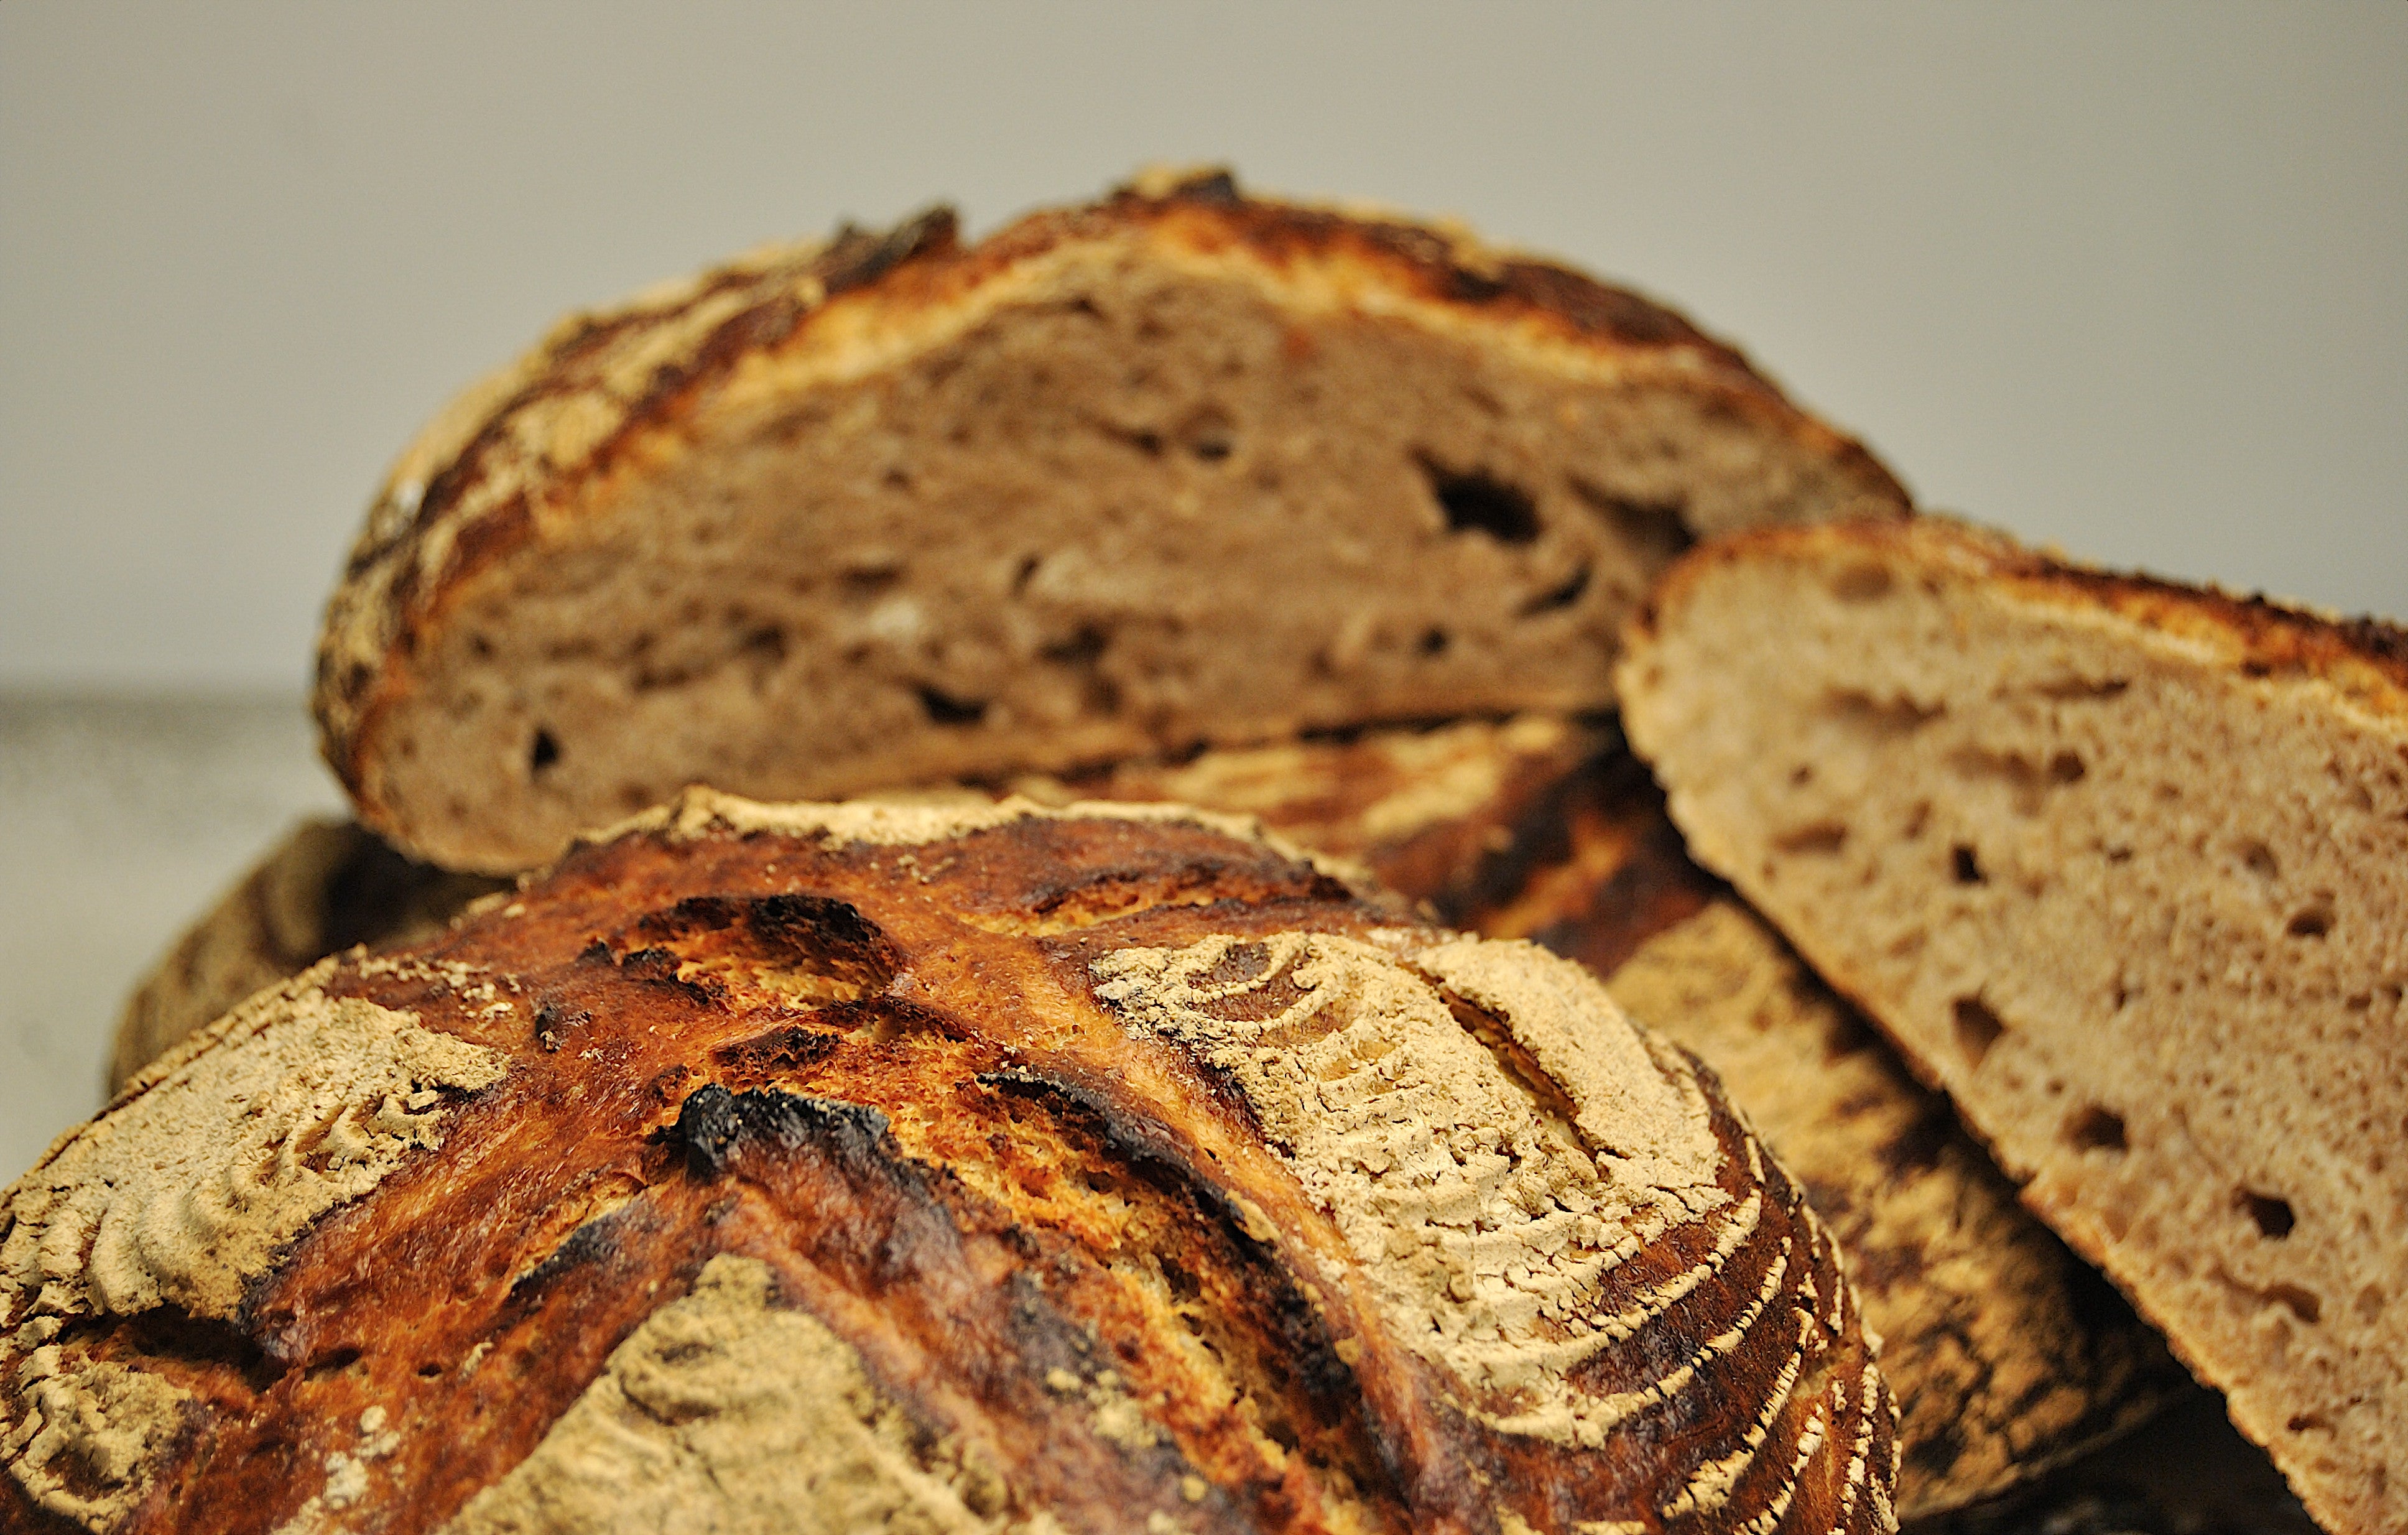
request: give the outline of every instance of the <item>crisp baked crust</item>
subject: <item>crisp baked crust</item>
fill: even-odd
[[[1360,864],[1391,888],[1432,905],[1446,925],[1493,937],[1528,939],[1589,966],[1629,1011],[1705,1058],[1835,1232],[1902,1411],[1899,1507],[1907,1519],[1971,1502],[2035,1475],[2143,1415],[2186,1377],[2113,1291],[2014,1202],[2014,1188],[1956,1124],[1944,1100],[1915,1084],[1859,1018],[1821,987],[1727,888],[1689,861],[1653,781],[1607,724],[1526,716],[1203,753],[1182,762],[1130,762],[1065,779],[1022,777],[1008,787],[1045,802],[1176,800],[1257,817],[1294,842]],[[237,902],[213,923],[249,930]],[[314,952],[288,962],[276,980],[319,957]],[[216,1010],[187,1014],[187,1028],[208,1022]]]
[[[549,874],[419,946],[324,963],[172,1052],[7,1194],[1,1519],[55,1516],[97,1530],[659,1528],[668,1515],[833,1528],[1887,1529],[1895,1419],[1827,1236],[1693,1059],[1629,1026],[1583,970],[1531,948],[1460,939],[1228,820],[1167,807],[764,806],[697,792],[577,849]]]
[[[1241,196],[1224,173],[1125,187],[1096,205],[1037,213],[972,246],[940,208],[882,235],[845,229],[828,242],[770,249],[609,310],[564,320],[537,350],[462,395],[404,452],[377,498],[325,618],[315,700],[325,755],[373,827],[432,862],[505,873],[556,852],[570,829],[697,782],[830,797],[901,782],[1042,768],[1391,719],[1604,704],[1611,691],[1602,666],[1485,665],[1517,617],[1584,656],[1609,653],[1621,613],[1668,555],[1694,536],[1752,522],[1903,509],[1906,493],[1862,447],[1797,409],[1733,351],[1662,308],[1556,265],[1483,246],[1459,231]],[[1143,644],[1118,632],[1181,603],[1175,590],[1128,585],[1129,616],[1092,591],[1045,607],[1042,538],[1114,541],[1120,518],[1174,524],[1194,487],[1161,458],[1182,425],[1121,422],[1129,409],[1184,409],[1216,420],[1214,348],[1278,314],[1299,357],[1329,343],[1332,319],[1447,349],[1460,388],[1510,425],[1494,434],[1536,483],[1492,485],[1464,445],[1398,449],[1501,546],[1442,574],[1485,586],[1502,606],[1455,636],[1440,618],[1327,611],[1323,632],[1261,662],[1251,705],[1159,636]],[[934,460],[988,420],[1010,437],[1013,396],[1043,395],[1068,343],[1030,340],[1034,362],[882,472],[847,444],[847,410],[925,425],[951,408],[896,379],[953,377],[966,348],[1016,357],[997,325],[1094,306],[1082,284],[1178,280],[1254,306],[1246,313],[1129,321],[1128,357],[1097,369],[1081,427],[1126,444],[1130,489],[1084,460],[1055,476],[1107,500],[1032,539],[1010,595],[986,593],[988,551],[953,550],[966,530],[898,534],[960,564],[895,589],[910,601],[855,634],[825,566],[869,552],[851,532],[793,571],[619,581],[605,614],[580,610],[518,648],[487,633],[539,589],[556,606],[604,579],[578,565],[694,558],[713,537],[787,543],[814,537],[805,516],[781,532],[617,527],[662,476],[723,474],[752,488],[795,443],[835,456],[811,482],[879,509],[865,529],[908,512],[954,518],[917,480],[961,481]],[[695,738],[684,757],[594,748],[571,737],[629,703],[545,701],[548,670],[580,655],[630,693],[713,687],[719,671],[751,674],[758,710],[766,677],[838,644],[898,648],[882,685],[929,719],[879,718],[871,746],[833,739],[765,744],[716,718],[742,712],[735,688],[629,728]],[[1429,494],[1406,469],[1376,522],[1332,535],[1341,563],[1416,527]],[[712,482],[678,489],[679,516],[756,494]],[[1176,408],[1142,395],[1168,370],[1146,350],[1182,345]],[[1031,668],[1054,681],[996,705],[997,675]],[[936,604],[951,648],[917,653],[914,622]],[[1523,400],[1486,374],[1510,372],[1570,395]],[[1199,560],[1219,568],[1262,559],[1246,536]],[[437,699],[428,691],[490,662],[502,677]],[[1293,430],[1290,401],[1247,429],[1265,441]],[[978,502],[1007,512],[1031,496],[1015,480]],[[892,565],[849,572],[863,591],[895,579]],[[1122,584],[1158,555],[1121,552]],[[433,756],[447,766],[423,783],[405,764]],[[520,570],[539,558],[562,563],[552,579]],[[818,734],[839,738],[868,699]],[[1010,465],[1053,462],[1021,442]],[[534,691],[496,715],[495,692]],[[1598,480],[1604,440],[1622,467]],[[1286,564],[1331,557],[1300,544]]]
[[[1698,547],[1671,567],[1632,619],[1633,635],[1654,637],[1661,611],[1677,607],[1713,569],[1760,559],[1811,561],[1860,552],[1878,562],[1927,567],[1935,577],[1986,582],[2025,600],[2113,616],[2251,679],[2303,676],[2323,682],[2357,708],[2397,721],[2408,721],[2408,629],[2375,615],[2341,616],[2268,598],[2083,565],[2024,546],[2000,531],[1928,511],[1906,520],[1847,521],[1750,530]]]

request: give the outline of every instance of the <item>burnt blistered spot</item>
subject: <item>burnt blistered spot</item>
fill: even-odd
[[[841,226],[818,261],[818,274],[829,297],[870,284],[901,264],[922,255],[953,251],[958,244],[958,214],[949,206],[934,205],[883,235],[862,230],[848,223]]]
[[[1740,368],[1747,367],[1743,355],[1710,338],[1680,315],[1628,292],[1606,286],[1576,271],[1543,262],[1508,261],[1498,274],[1498,291],[1563,317],[1583,332],[1609,335],[1629,344],[1665,347],[1679,345],[1698,347]]]
[[[882,990],[891,984],[903,964],[903,955],[883,931],[849,902],[808,894],[779,894],[767,896],[710,895],[688,897],[629,925],[613,946],[638,945],[621,961],[625,968],[666,954],[675,979],[690,982],[739,976],[755,984],[841,1000]],[[808,983],[814,979],[833,984],[814,988]]]
[[[724,1000],[725,986],[707,981],[690,980],[681,973],[684,967],[679,954],[670,949],[655,946],[628,953],[619,962],[622,972],[630,981],[681,991],[695,1002],[708,1005]]]
[[[535,1034],[538,1046],[547,1052],[557,1052],[569,1035],[592,1023],[593,1015],[590,1011],[566,1005],[555,999],[547,998],[538,1003],[533,1020]]]
[[[523,1306],[573,1268],[605,1265],[619,1255],[624,1223],[622,1211],[612,1211],[580,1224],[552,1253],[515,1282],[509,1292],[509,1301]]]
[[[682,1104],[670,1138],[686,1152],[690,1174],[698,1179],[715,1178],[729,1169],[753,1145],[786,1151],[815,1143],[835,1152],[844,1162],[893,1161],[885,1146],[888,1126],[886,1116],[874,1108],[839,1099],[817,1098],[762,1089],[734,1093],[714,1083],[695,1090]]]
[[[711,1052],[711,1061],[723,1071],[751,1080],[798,1074],[818,1064],[834,1052],[838,1036],[827,1030],[800,1025],[786,1025],[743,1040],[720,1045]]]

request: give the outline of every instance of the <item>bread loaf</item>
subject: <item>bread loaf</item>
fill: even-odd
[[[110,1055],[108,1087],[112,1093],[166,1049],[257,992],[356,943],[392,944],[435,932],[473,897],[500,888],[497,881],[449,872],[408,861],[354,822],[313,818],[297,825],[192,927],[138,983],[121,1019]]]
[[[1657,568],[1700,532],[1904,507],[1904,492],[1862,448],[1792,407],[1735,352],[1664,309],[1556,265],[1482,247],[1458,232],[1240,196],[1226,174],[1151,180],[1088,207],[1035,214],[970,247],[940,209],[891,233],[770,251],[559,326],[533,351],[460,397],[406,451],[376,501],[325,618],[315,700],[325,753],[367,825],[409,854],[448,868],[506,873],[543,861],[578,831],[699,782],[781,799],[1036,770],[1377,722],[1605,705],[1615,630]]]
[[[1635,629],[1619,676],[1630,739],[1652,761],[1693,851],[1771,919],[1823,975],[1863,1005],[1988,1142],[2029,1205],[2112,1275],[2285,1471],[2318,1521],[2337,1532],[2408,1529],[2408,633],[2070,567],[1971,527],[1932,521],[1759,533],[1696,552],[1671,571]]]
[[[1182,809],[767,807],[697,791],[620,829],[423,944],[319,965],[179,1046],[7,1191],[0,1253],[0,1522],[135,1530],[929,1529],[1867,1530],[1893,1528],[1894,1416],[1826,1234],[1691,1057],[1629,1025],[1584,970],[1526,945],[1484,943],[1428,926],[1264,839]]]
[[[1202,753],[1181,763],[1128,762],[1066,780],[1022,777],[1011,787],[1047,801],[1178,799],[1261,817],[1291,840],[1362,862],[1394,888],[1432,903],[1450,925],[1528,939],[1588,964],[1629,1011],[1706,1058],[1831,1227],[1882,1349],[1883,1370],[1902,1407],[1899,1510],[1909,1518],[1969,1503],[2043,1470],[2143,1415],[2182,1375],[2120,1299],[2014,1202],[2013,1189],[1955,1125],[1943,1100],[1917,1087],[1861,1023],[1806,975],[1778,941],[1684,856],[1652,782],[1607,725],[1530,716]]]

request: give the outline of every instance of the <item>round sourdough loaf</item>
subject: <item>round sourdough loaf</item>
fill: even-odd
[[[1907,1520],[1982,1500],[2068,1459],[2141,1418],[2187,1379],[2112,1288],[2015,1202],[2014,1188],[1955,1122],[1944,1098],[1921,1087],[1859,1017],[1820,985],[1727,889],[1687,859],[1653,781],[1607,724],[1528,715],[1200,753],[1176,762],[1129,762],[1065,780],[1023,776],[1012,787],[1045,803],[1173,800],[1254,816],[1290,842],[1359,862],[1394,891],[1430,903],[1447,925],[1490,937],[1528,939],[1587,965],[1632,1016],[1702,1056],[1834,1233],[1901,1413],[1898,1512]],[[122,1081],[182,1034],[208,1024],[265,981],[280,980],[353,941],[412,942],[428,916],[454,911],[492,883],[406,863],[355,825],[344,829],[343,857],[322,856],[331,830],[314,823],[296,831],[203,920],[138,991],[118,1039]],[[322,947],[270,947],[273,932],[322,934]],[[251,956],[243,967],[195,962],[226,954]],[[248,983],[230,994],[209,988],[219,977]]]
[[[412,855],[452,868],[514,873],[556,854],[572,835],[700,782],[767,798],[837,797],[903,784],[1041,770],[1366,723],[1608,705],[1617,629],[1656,572],[1697,536],[1745,525],[1903,510],[1906,493],[1863,448],[1792,405],[1736,352],[1664,308],[1553,264],[1483,246],[1457,230],[1241,196],[1226,174],[1155,178],[1090,206],[1035,213],[970,246],[943,209],[891,232],[771,250],[560,325],[535,350],[454,401],[403,454],[377,499],[325,617],[315,700],[325,753],[367,824]]]
[[[1241,825],[1168,807],[764,806],[697,791],[623,826],[417,946],[323,962],[187,1040],[8,1190],[0,1230],[0,1525],[130,1530],[1184,1529],[1870,1530],[1893,1528],[1894,1414],[1828,1236],[1691,1056],[1628,1024],[1585,970],[1537,950],[1436,929]]]

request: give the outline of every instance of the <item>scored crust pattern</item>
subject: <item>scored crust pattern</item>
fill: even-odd
[[[1956,1508],[2029,1478],[2143,1415],[2187,1377],[2116,1295],[2015,1203],[2014,1190],[1937,1097],[1918,1087],[1862,1020],[1818,984],[1770,930],[1686,857],[1652,780],[1606,727],[1534,715],[1203,754],[1173,764],[1135,762],[1068,781],[1019,778],[1013,787],[1059,807],[1082,799],[1186,801],[1261,817],[1288,838],[1369,867],[1390,887],[1430,901],[1451,925],[1537,940],[1591,968],[1632,1014],[1705,1057],[1834,1232],[1868,1320],[1884,1338],[1884,1373],[1901,1401],[1900,1515]],[[1511,1014],[1543,1071],[1588,1102],[1646,1077],[1612,1053],[1629,1036],[1542,1037],[1539,1023],[1577,1010],[1492,997],[1484,980],[1456,966],[1443,983],[1487,1011]],[[960,812],[895,807],[848,811],[853,833],[892,837],[909,824],[963,825]],[[1550,968],[1516,964],[1509,972],[1524,985],[1549,985]],[[188,999],[178,1032],[224,1009]],[[421,909],[415,893],[398,891],[390,903],[396,923]],[[338,876],[324,897],[333,907],[352,882]],[[236,895],[228,925],[243,929],[245,906]],[[265,869],[244,887],[282,878]]]
[[[182,1284],[196,1305],[65,1306],[28,1319],[17,1279],[6,1347],[102,1399],[118,1483],[67,1518],[93,1530],[520,1528],[562,1488],[624,1486],[630,1510],[669,1486],[710,1487],[734,1527],[806,1485],[867,1522],[906,1528],[1873,1529],[1889,1528],[1894,1418],[1826,1237],[1693,1062],[1634,1033],[1585,979],[1494,958],[1262,840],[1177,812],[775,811],[695,794],[413,948],[329,964],[246,1010],[257,1044],[383,1041],[258,1135],[195,1140],[196,1160],[232,1173],[335,1144],[376,1113],[433,1116],[367,1155],[376,1176],[295,1230],[283,1213],[218,1234],[234,1284]],[[153,1069],[8,1196],[15,1211],[83,1208],[81,1190],[121,1179],[136,1116],[248,1042],[222,1025]],[[1597,1031],[1638,1075],[1560,1083],[1540,1068],[1570,1029]],[[1324,1075],[1276,1069],[1266,1054],[1275,1013]],[[17,1460],[0,1509],[40,1507],[42,1469]],[[46,1384],[12,1366],[0,1400],[22,1422]],[[1439,1116],[1418,1140],[1375,1126],[1406,1107]],[[818,1451],[771,1467],[759,1444],[807,1433]],[[1428,1257],[1374,1271],[1369,1249],[1410,1242]],[[1212,976],[1261,951],[1257,985]],[[1301,1094],[1345,1111],[1310,1126]]]

